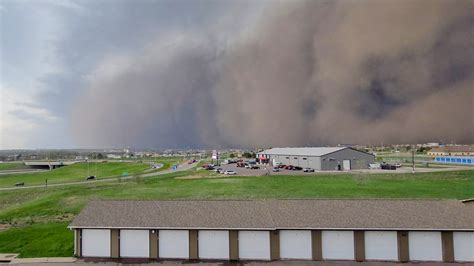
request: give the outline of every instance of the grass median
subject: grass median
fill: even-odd
[[[116,162],[93,162],[89,163],[81,162],[70,165],[47,171],[28,173],[13,173],[4,175],[0,175],[0,187],[13,187],[18,182],[24,182],[25,186],[40,185],[44,185],[46,178],[49,184],[78,181],[84,181],[88,175],[94,175],[100,178],[115,176],[120,176],[125,172],[129,175],[141,172],[150,168],[149,164],[144,163]]]

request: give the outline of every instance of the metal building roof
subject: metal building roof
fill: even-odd
[[[264,229],[268,230],[279,229],[327,229],[420,230],[461,230],[474,231],[474,203],[455,200],[385,199],[292,199],[287,200],[182,200],[160,201],[91,201],[72,222],[69,228],[131,228],[164,229]]]
[[[317,156],[317,157],[321,156],[338,151],[348,148],[349,147],[299,147],[297,148],[273,148],[265,150],[258,154],[280,155],[304,156]]]

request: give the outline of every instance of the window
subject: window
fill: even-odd
[[[286,157],[286,159],[289,159],[289,157]]]
[[[302,158],[303,160],[307,160],[307,158]]]
[[[299,158],[295,157],[294,157],[295,160]]]

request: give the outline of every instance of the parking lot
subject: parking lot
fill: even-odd
[[[290,170],[279,168],[279,172],[272,172],[272,165],[264,165],[256,164],[260,169],[250,169],[243,167],[237,167],[237,164],[234,163],[230,164],[223,164],[215,168],[220,168],[224,171],[230,170],[231,171],[235,171],[237,176],[253,176],[276,175],[312,175],[320,173],[360,173],[370,173],[374,174],[381,173],[412,173],[412,167],[402,167],[395,170],[369,169],[365,169],[346,171],[325,171],[305,172],[302,170]],[[414,172],[431,172],[446,171],[459,170],[459,168],[422,168],[416,167]]]
[[[223,164],[216,168],[221,168],[225,171],[229,170],[234,171],[240,176],[252,176],[275,175],[310,175],[316,173],[314,172],[305,172],[302,170],[287,170],[280,167],[278,172],[273,172],[273,167],[270,165],[264,165],[256,164],[260,169],[250,169],[243,167],[237,167],[237,164],[233,163],[234,164]],[[326,173],[331,171],[323,171]],[[342,172],[340,171],[332,171],[334,172]]]

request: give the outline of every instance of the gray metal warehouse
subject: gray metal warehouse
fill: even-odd
[[[318,171],[338,170],[367,169],[369,164],[374,162],[375,156],[371,154],[348,147],[303,147],[299,148],[274,148],[265,150],[261,152],[257,153],[257,159],[274,165],[278,163],[289,165],[312,168]]]
[[[69,228],[75,231],[75,256],[87,258],[135,258],[162,260],[174,259],[191,260],[303,260],[414,261],[474,262],[474,201],[442,200],[371,199],[316,199],[296,200],[200,200],[140,201],[91,201],[72,222]]]

